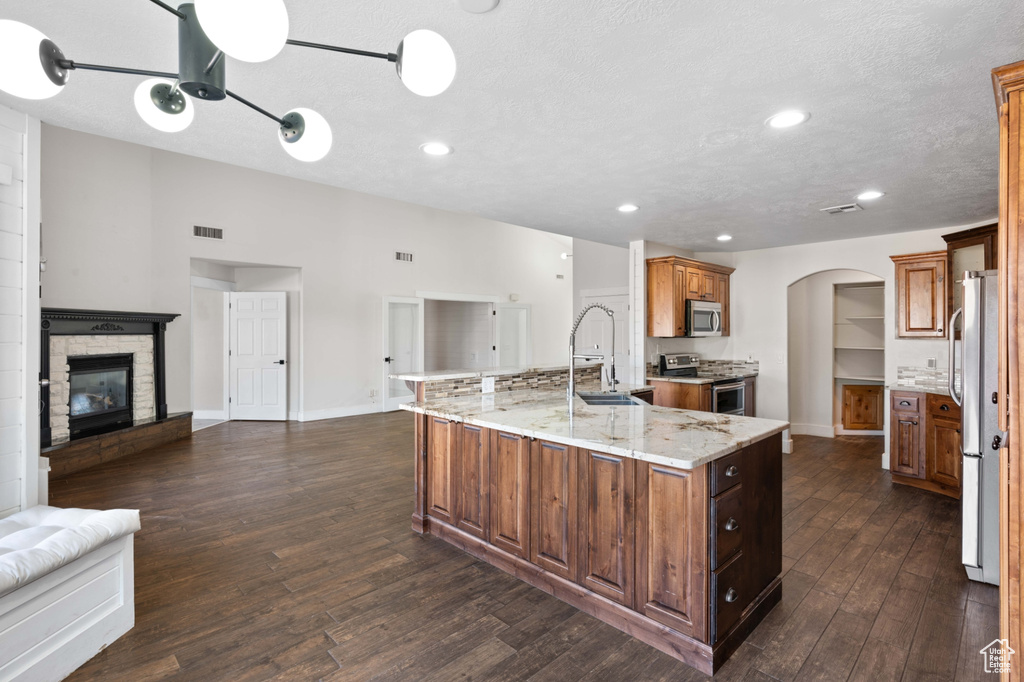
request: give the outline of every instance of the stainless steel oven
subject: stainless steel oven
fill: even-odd
[[[685,332],[687,337],[702,337],[721,336],[722,312],[721,303],[692,300],[686,300],[686,325]]]
[[[743,380],[736,381],[731,379],[721,383],[717,382],[712,386],[712,411],[719,414],[744,415],[745,411],[745,384]]]

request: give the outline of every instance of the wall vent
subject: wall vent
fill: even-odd
[[[830,214],[835,214],[846,213],[863,210],[861,206],[855,203],[841,205],[820,209],[820,211]]]
[[[223,228],[217,228],[198,226],[194,226],[193,231],[193,236],[198,238],[209,239],[223,240]]]
[[[403,252],[395,251],[395,260],[401,262],[413,263],[413,254],[408,252]]]

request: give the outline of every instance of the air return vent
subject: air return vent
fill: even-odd
[[[853,212],[863,210],[861,206],[855,203],[841,205],[820,209],[820,211],[830,214],[836,214]]]
[[[395,260],[400,262],[413,263],[413,254],[408,252],[401,252],[395,251]]]
[[[193,231],[193,236],[199,238],[208,239],[223,240],[223,228],[217,228],[198,226],[194,226]]]

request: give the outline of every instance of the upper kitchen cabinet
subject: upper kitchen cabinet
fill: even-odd
[[[947,242],[947,262],[949,270],[947,280],[947,311],[951,314],[961,307],[963,272],[968,271],[993,270],[997,268],[998,257],[997,236],[997,224],[987,225],[941,236]]]
[[[686,300],[695,300],[722,303],[722,335],[728,335],[730,327],[729,314],[729,278],[734,269],[719,265],[672,256],[647,259],[647,335],[653,337],[682,337],[686,335]]]
[[[947,317],[947,293],[946,289],[947,251],[892,256],[896,271],[896,288],[897,336],[904,338],[945,338],[945,321]]]

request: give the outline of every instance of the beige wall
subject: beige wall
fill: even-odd
[[[213,412],[224,413],[227,407],[224,403],[225,367],[224,350],[226,346],[224,337],[226,292],[198,287],[193,287],[192,292],[192,327],[193,395],[192,409],[198,412]],[[198,415],[201,418],[214,415]],[[218,418],[226,418],[225,414]]]
[[[46,255],[52,264],[44,277],[44,305],[89,308],[144,309],[183,314],[167,327],[168,409],[190,410],[190,258],[302,268],[301,409],[306,419],[372,410],[370,390],[382,387],[381,296],[412,296],[418,291],[495,295],[505,301],[513,291],[533,307],[533,360],[538,363],[558,362],[564,354],[565,336],[571,322],[572,264],[558,257],[572,246],[568,238],[471,216],[436,210],[139,146],[44,125],[42,187]],[[223,243],[192,238],[192,225],[221,227],[226,231]],[[414,252],[416,261],[411,265],[392,260],[397,250]]]

